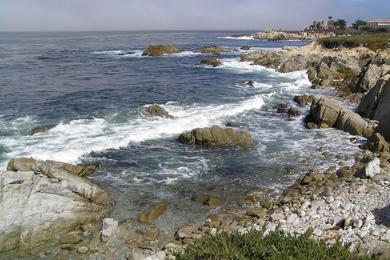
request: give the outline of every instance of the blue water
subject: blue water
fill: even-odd
[[[282,101],[293,106],[292,97],[297,94],[315,92],[311,90],[305,72],[282,74],[260,67],[238,62],[239,56],[246,52],[238,50],[243,45],[253,46],[253,50],[265,48],[273,50],[287,46],[302,46],[309,42],[266,42],[250,40],[235,40],[223,38],[236,32],[109,32],[69,33],[0,33],[0,167],[4,168],[10,158],[20,156],[59,160],[73,163],[92,162],[102,164],[102,170],[90,177],[107,191],[117,203],[111,215],[121,221],[136,217],[138,213],[153,202],[164,200],[168,202],[168,212],[156,222],[158,227],[171,231],[183,224],[203,218],[210,212],[206,207],[191,201],[191,195],[202,193],[221,197],[225,205],[232,206],[252,191],[264,192],[270,189],[277,190],[293,181],[306,170],[320,165],[324,158],[318,148],[330,151],[332,156],[329,160],[335,162],[339,160],[334,156],[341,152],[352,155],[358,148],[353,144],[345,143],[346,134],[331,130],[305,130],[301,121],[308,108],[302,108],[303,116],[293,121],[275,113],[275,106]],[[231,121],[249,131],[255,140],[255,146],[249,150],[234,148],[208,149],[183,145],[177,142],[178,135],[193,128],[224,124]],[[198,48],[210,44],[229,48],[229,52],[221,56],[223,64],[219,69],[200,65],[201,59],[208,56],[194,53]],[[183,54],[160,57],[141,57],[140,53],[147,45],[170,43],[183,50]],[[173,119],[145,118],[142,113],[145,105],[159,103],[173,115]],[[45,134],[29,135],[34,126],[47,126],[51,129]],[[243,88],[237,83],[249,80],[256,81],[255,88]],[[286,172],[286,168],[294,168],[296,174],[290,176]],[[323,95],[333,95],[331,91],[323,90]],[[212,191],[215,185],[221,188],[216,192]]]

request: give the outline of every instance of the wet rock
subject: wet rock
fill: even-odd
[[[314,100],[314,96],[310,95],[311,96],[307,95],[303,95],[299,96],[295,96],[293,100],[299,105],[302,106],[310,105],[313,101]]]
[[[213,67],[217,67],[222,65],[222,63],[219,59],[213,58],[206,58],[208,59],[203,59],[201,60],[201,64],[203,64],[208,65]]]
[[[374,133],[367,141],[367,145],[370,150],[374,152],[388,152],[389,150],[389,144],[385,139],[380,133]]]
[[[146,112],[145,110],[146,115],[150,116],[163,117],[171,117],[167,111],[163,108],[160,106],[156,104],[147,107]]]
[[[35,254],[48,245],[56,244],[62,236],[62,242],[67,242],[64,237],[71,232],[80,230],[74,228],[89,223],[98,223],[111,209],[112,203],[107,194],[95,184],[86,179],[58,168],[53,167],[49,162],[34,160],[32,165],[30,159],[27,167],[32,167],[33,171],[7,171],[0,174],[0,191],[1,203],[0,207],[9,209],[0,214],[1,229],[3,234],[0,238],[0,251],[16,249],[23,254]]]
[[[159,56],[172,54],[179,53],[180,51],[180,50],[171,45],[150,45],[143,51],[142,56]]]
[[[83,240],[83,237],[81,235],[79,231],[74,231],[67,233],[60,236],[60,243],[65,244],[77,244]]]
[[[288,116],[291,117],[296,117],[300,115],[300,111],[296,108],[290,108],[287,113]]]
[[[197,51],[198,52],[204,54],[208,54],[219,55],[227,51],[226,49],[215,46],[208,46],[204,47]]]
[[[160,239],[161,235],[159,230],[137,230],[136,233],[142,236],[142,239],[148,241],[154,241]]]
[[[247,131],[243,130],[237,131],[231,128],[223,128],[216,126],[209,128],[197,128],[189,132],[182,133],[179,137],[179,142],[186,144],[193,144],[206,146],[211,147],[217,146],[236,145],[246,148],[251,147],[253,142],[251,136]]]
[[[263,208],[253,208],[255,209],[250,209],[246,211],[246,215],[253,217],[260,218],[264,218],[267,214],[267,209]]]
[[[250,50],[251,48],[251,46],[243,46],[239,49],[244,50]]]
[[[237,123],[233,122],[228,122],[224,125],[227,127],[238,127],[239,125]]]
[[[48,128],[43,126],[38,126],[40,127],[36,127],[31,130],[31,135],[42,133],[44,133],[48,131]]]
[[[278,104],[277,109],[277,113],[283,113],[285,112],[287,108],[287,104],[283,103],[279,103],[281,104]]]
[[[102,229],[100,233],[100,237],[101,241],[105,242],[107,241],[118,232],[118,221],[115,220],[111,218],[106,218],[103,220],[103,224]]]
[[[165,212],[167,205],[163,202],[161,202],[153,205],[139,216],[139,222],[147,224],[147,223],[151,223],[159,217]]]

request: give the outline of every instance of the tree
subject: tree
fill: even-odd
[[[345,30],[347,25],[347,22],[343,19],[339,19],[335,22],[334,23],[335,27],[341,30]]]
[[[359,26],[363,26],[367,25],[367,22],[363,20],[358,19],[353,23],[352,24],[352,28],[357,29],[355,30],[359,29]]]

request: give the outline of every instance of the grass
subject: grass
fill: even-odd
[[[341,246],[339,242],[332,246],[325,245],[325,242],[317,242],[311,239],[311,230],[302,235],[298,236],[290,235],[278,229],[264,237],[264,230],[258,231],[254,230],[242,235],[237,233],[233,234],[222,233],[215,236],[205,236],[186,248],[184,252],[175,254],[176,260],[199,260],[201,259],[222,260],[270,259],[274,260],[293,259],[322,260],[373,259],[365,256],[360,256],[350,250],[349,246]]]
[[[390,47],[390,33],[368,33],[364,34],[361,34],[345,36],[345,35],[342,36],[328,37],[320,39],[319,42],[325,47],[331,49],[341,47],[352,48],[360,46],[364,46],[372,50],[384,49]]]

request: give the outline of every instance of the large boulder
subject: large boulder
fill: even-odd
[[[309,121],[315,123],[319,127],[335,127],[339,129],[347,132],[354,135],[360,135],[365,137],[369,137],[373,132],[373,127],[360,116],[352,111],[344,107],[340,104],[328,98],[322,97],[314,100],[310,108]]]
[[[171,45],[150,45],[143,51],[142,56],[159,56],[173,54],[178,53],[181,51],[175,47]]]
[[[45,164],[50,165],[50,167],[66,171],[73,174],[77,175],[81,177],[85,177],[90,175],[100,167],[97,165],[75,165],[57,161],[47,160]],[[10,160],[7,166],[7,171],[33,171],[33,167],[35,164],[36,160],[32,158],[26,158],[20,157],[22,158],[18,158],[12,159]]]
[[[87,179],[54,166],[49,162],[34,160],[30,171],[5,171],[0,176],[0,207],[1,211],[0,218],[0,252],[16,249],[23,255],[39,253],[38,252],[63,241],[65,237],[72,233],[80,232],[80,226],[87,225],[96,225],[111,209],[112,203],[107,194],[99,187]]]
[[[215,146],[236,145],[243,147],[250,147],[253,142],[251,137],[249,133],[245,130],[237,131],[231,128],[223,128],[216,126],[209,128],[197,128],[189,132],[182,133],[179,137],[180,143],[202,145],[211,147]]]
[[[390,75],[386,75],[380,79],[375,85],[362,99],[359,105],[358,109],[358,113],[365,117],[373,119],[379,121],[379,125],[377,131],[385,137],[387,141],[390,141],[390,79]]]

